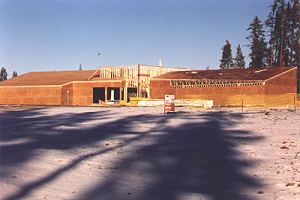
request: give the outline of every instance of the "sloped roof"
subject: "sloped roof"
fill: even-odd
[[[0,82],[0,86],[23,86],[44,85],[59,85],[67,83],[73,81],[83,81],[88,80],[89,76],[96,70],[76,70],[72,71],[60,71],[38,72],[32,72],[28,73],[9,79],[5,81]]]
[[[257,68],[237,69],[215,70],[201,70],[183,71],[179,71],[169,72],[165,74],[164,74],[153,78],[156,79],[200,79],[221,80],[265,80],[272,77],[282,73],[288,70],[292,69],[292,67],[279,67],[275,68]]]

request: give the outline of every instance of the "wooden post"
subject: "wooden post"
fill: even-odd
[[[294,109],[296,112],[296,94],[294,94]]]
[[[119,90],[119,104],[121,102],[122,98],[122,89],[123,89],[120,85]]]
[[[123,90],[124,90],[124,100],[125,104],[127,104],[128,94],[128,82],[127,77],[125,81],[125,86]]]
[[[138,83],[137,88],[137,97],[140,97],[140,64],[138,64],[138,75],[137,73],[138,78],[138,82],[137,85]]]
[[[242,100],[242,114],[243,112],[243,98]]]

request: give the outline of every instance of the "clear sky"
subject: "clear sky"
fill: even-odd
[[[0,67],[6,67],[10,76],[15,69],[19,74],[31,71],[72,70],[78,69],[81,63],[83,69],[94,69],[100,65],[147,64],[158,65],[158,59],[162,59],[164,65],[171,66],[204,68],[208,65],[212,68],[218,68],[221,55],[221,48],[227,39],[231,42],[234,55],[238,42],[242,45],[243,53],[248,56],[249,51],[247,47],[247,28],[254,16],[258,15],[261,19],[266,19],[272,0],[141,0],[0,0]]]

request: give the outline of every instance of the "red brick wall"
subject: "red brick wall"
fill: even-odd
[[[297,89],[296,87],[297,81],[297,69],[295,68],[266,81],[265,85],[253,86],[244,86],[236,87],[238,86],[220,87],[207,87],[175,88],[171,88],[169,80],[157,80],[153,79],[150,83],[150,97],[154,99],[163,99],[165,94],[174,94],[177,99],[201,99],[214,100],[214,105],[241,105],[243,100],[243,104],[247,106],[259,106],[257,105],[279,106],[292,105],[294,101],[294,95]]]
[[[296,93],[297,91],[297,68],[294,68],[281,75],[273,78],[266,81],[266,90],[265,88],[266,94],[277,94],[292,93]]]
[[[155,99],[163,99],[165,94],[174,95],[175,95],[175,89],[170,87],[170,81],[168,80],[151,80],[150,83],[150,98]]]
[[[93,98],[93,87],[124,87],[126,82],[122,81],[123,82],[75,82],[62,86],[42,86],[40,87],[36,86],[32,87],[2,86],[0,88],[0,104],[33,105],[67,105],[67,91],[69,91],[69,105],[88,106],[92,104]]]
[[[63,86],[61,92],[61,105],[68,105],[73,105],[73,83],[69,83],[69,84]],[[69,97],[68,96],[67,98],[67,93],[69,90]],[[69,98],[69,103],[70,104],[68,104],[67,99],[68,98]]]
[[[151,80],[150,87],[150,97],[154,99],[163,99],[165,94],[174,94],[177,99],[200,99],[213,100],[215,105],[241,105],[243,100],[244,105],[253,105],[255,104],[260,105],[264,105],[264,96],[263,98],[264,90],[264,85],[258,86],[243,86],[237,87],[233,86],[227,87],[199,87],[177,88],[171,88],[169,80]]]
[[[60,105],[61,103],[61,87],[59,86],[46,86],[48,87],[43,86],[39,87],[37,86],[33,87],[29,87],[5,86],[1,86],[0,89],[0,104],[26,105]]]
[[[72,85],[73,90],[72,95],[72,105],[87,106],[92,104],[93,102],[93,87],[124,87],[125,83],[123,82],[74,82]]]

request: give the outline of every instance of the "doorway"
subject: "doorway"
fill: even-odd
[[[121,99],[120,96],[120,88],[116,87],[109,87],[107,88],[107,92],[108,100],[110,100],[117,101]]]
[[[103,101],[104,103],[105,99],[105,88],[103,87],[95,87],[97,88],[93,88],[93,103],[100,103],[98,102]]]

